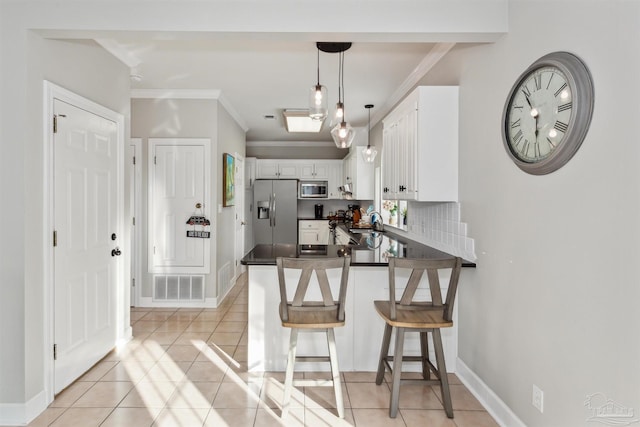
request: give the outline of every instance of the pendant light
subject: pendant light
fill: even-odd
[[[317,83],[309,89],[309,117],[314,120],[322,121],[328,116],[328,108],[327,91],[326,87],[320,85],[319,78],[319,63],[320,49],[318,45],[317,58]]]
[[[364,105],[368,112],[368,143],[366,148],[361,152],[365,162],[369,163],[373,163],[377,154],[376,148],[371,146],[370,138],[371,124],[370,110],[375,106],[371,104]]]
[[[339,52],[339,74],[338,72],[339,84],[338,88],[339,98],[336,107],[336,114],[335,118],[337,123],[331,131],[331,134],[335,144],[339,148],[349,148],[355,136],[355,131],[347,121],[346,121],[344,109],[344,51],[350,47],[350,42],[349,46]]]

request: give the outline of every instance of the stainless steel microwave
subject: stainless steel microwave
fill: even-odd
[[[298,197],[302,199],[309,198],[328,198],[328,185],[327,181],[299,181],[299,188]]]

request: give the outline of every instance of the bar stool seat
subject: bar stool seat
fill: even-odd
[[[345,326],[345,303],[350,261],[350,256],[342,258],[316,259],[286,258],[276,258],[281,299],[279,310],[283,327],[291,328],[290,340],[285,377],[284,392],[281,417],[285,419],[289,410],[293,386],[333,386],[336,400],[336,406],[339,418],[344,418],[344,407],[335,339],[334,328]],[[322,332],[326,333],[328,352],[328,356],[296,356],[298,335],[300,331]],[[303,380],[293,379],[295,363],[302,361],[329,362],[331,367],[331,380]],[[292,300],[288,299],[285,275],[285,269],[300,270],[299,280]],[[341,269],[340,282],[337,300],[333,298],[327,274],[328,269]],[[306,296],[314,271],[316,275],[322,301],[309,300]]]
[[[453,418],[453,412],[440,329],[453,326],[452,316],[454,303],[461,266],[461,258],[455,258],[436,260],[390,258],[389,263],[389,288],[390,296],[388,301],[375,300],[374,305],[377,312],[385,322],[385,326],[376,379],[376,384],[381,385],[386,369],[392,374],[392,383],[389,410],[389,416],[394,419],[397,415],[401,383],[413,382],[417,380],[401,380],[403,362],[421,362],[423,379],[418,381],[440,385],[445,412],[449,418]],[[419,332],[421,356],[407,356],[403,354],[405,332]],[[411,269],[411,273],[400,300],[396,300],[396,269]],[[421,280],[426,270],[431,300],[419,300],[416,296]],[[443,303],[438,271],[447,269],[451,271],[447,294]],[[428,333],[432,334],[436,364],[429,359],[428,340]],[[393,328],[397,331],[393,357],[388,355]],[[431,379],[432,372],[436,379]]]

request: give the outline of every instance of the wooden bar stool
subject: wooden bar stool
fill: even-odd
[[[407,259],[389,258],[389,280],[390,294],[389,301],[374,301],[374,305],[378,313],[386,323],[383,338],[376,380],[377,385],[381,385],[386,369],[392,373],[392,386],[389,412],[389,416],[394,419],[397,415],[401,382],[418,381],[439,384],[446,414],[449,418],[453,418],[453,413],[440,329],[453,326],[452,315],[461,265],[461,258],[446,259]],[[403,351],[405,332],[420,332],[421,356],[404,356]],[[421,362],[423,380],[401,380],[402,366],[403,361]],[[396,272],[398,268],[411,269],[412,271],[400,300],[396,302]],[[426,270],[431,300],[422,300],[416,297],[416,290]],[[438,271],[449,268],[451,272],[447,294],[443,303]],[[429,359],[427,333],[432,333],[436,362],[435,366]],[[396,337],[394,355],[388,356],[392,329],[396,327]],[[436,379],[431,379],[432,372]],[[393,361],[393,368],[389,364]]]
[[[279,310],[283,327],[291,328],[290,342],[285,377],[282,418],[288,414],[293,386],[333,386],[335,391],[336,407],[340,418],[344,418],[344,407],[334,332],[334,328],[345,326],[345,303],[350,261],[350,256],[342,258],[316,259],[282,258],[276,258],[281,299]],[[298,332],[305,331],[326,332],[329,356],[312,356],[300,357],[296,356]],[[332,375],[332,380],[293,380],[295,361],[313,361],[330,362]],[[292,269],[301,270],[299,280],[292,300],[288,300],[285,279],[285,269]],[[327,269],[341,269],[338,299],[334,300],[327,275]],[[315,270],[322,301],[309,301],[306,296],[311,277]]]

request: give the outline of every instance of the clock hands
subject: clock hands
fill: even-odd
[[[531,110],[530,111],[531,116],[534,118],[535,122],[535,129],[534,134],[537,142],[539,130],[538,129],[538,124],[539,112],[537,108],[532,106],[529,96],[525,90],[522,91],[529,106]]]

